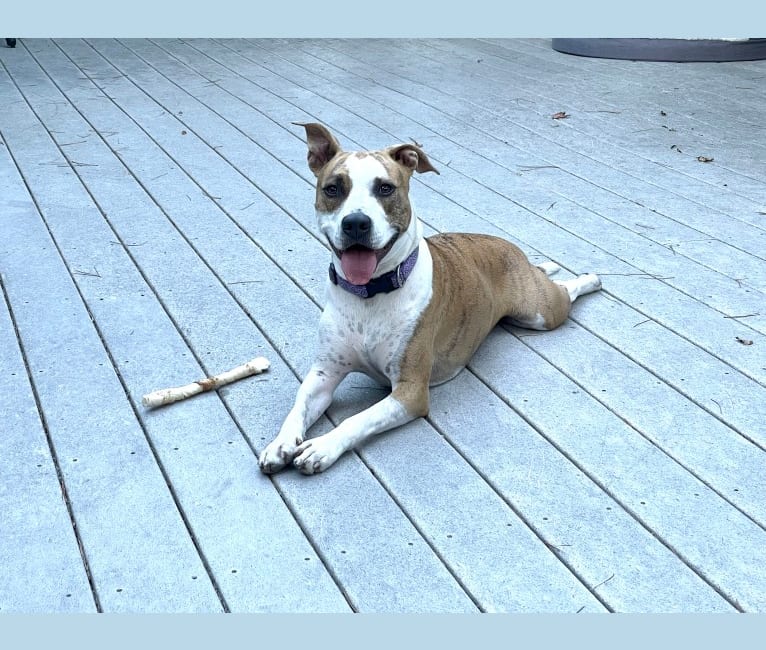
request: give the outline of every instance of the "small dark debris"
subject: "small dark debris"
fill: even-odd
[[[181,135],[187,135],[187,131],[186,130],[182,130],[181,133]]]
[[[557,112],[552,115],[552,119],[556,120],[569,118],[571,116],[564,111],[560,111],[558,112]]]
[[[668,115],[667,114],[664,110],[661,110],[660,113],[660,115],[664,117]]]
[[[736,341],[743,345],[748,346],[752,345],[753,341],[749,339],[744,339],[738,336],[734,338],[736,339]]]
[[[697,158],[698,161],[704,163],[712,162],[715,158],[700,155]]]
[[[679,153],[682,153],[681,149],[676,145],[674,143],[670,148],[671,150],[675,150]]]

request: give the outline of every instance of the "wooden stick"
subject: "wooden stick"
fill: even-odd
[[[214,376],[206,378],[184,386],[169,388],[156,391],[143,396],[142,402],[145,407],[150,408],[164,405],[179,401],[200,393],[216,389],[243,378],[260,373],[268,369],[270,365],[269,361],[263,357],[258,357],[246,363]]]

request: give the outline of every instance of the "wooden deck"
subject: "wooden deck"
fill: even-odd
[[[16,49],[0,48],[0,422],[0,612],[134,611],[381,612],[669,612],[766,611],[766,62],[703,64],[644,63],[577,58],[554,52],[546,40],[61,40],[21,40]],[[496,327],[467,370],[432,393],[431,415],[373,441],[320,476],[305,477],[291,469],[269,478],[258,472],[256,454],[275,435],[311,358],[329,256],[313,222],[313,193],[302,132],[292,121],[323,121],[350,147],[366,148],[417,140],[442,174],[420,176],[412,192],[428,232],[456,230],[499,234],[519,244],[534,260],[555,260],[571,273],[598,272],[605,290],[579,300],[569,323],[548,334]],[[260,354],[271,359],[271,372],[154,412],[140,406],[141,394],[227,369]],[[313,431],[322,432],[383,394],[368,378],[355,374],[341,387],[334,405]]]

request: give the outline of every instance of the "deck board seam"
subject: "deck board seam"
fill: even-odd
[[[443,438],[452,449],[485,482],[516,516],[542,543],[548,549],[556,548],[554,544],[546,539],[546,535],[513,503],[512,499],[504,494],[502,488],[495,483],[480,467],[467,456],[453,440],[450,434],[441,428],[431,417],[426,416],[426,420]],[[580,471],[583,471],[575,463],[536,426],[515,409],[473,371],[467,367],[465,371],[469,372],[491,393],[500,399],[518,416],[554,449],[561,455],[562,459],[569,463]],[[554,552],[555,556],[590,593],[610,612],[615,612],[614,607],[610,605],[607,598],[603,597],[595,591],[595,587],[583,576],[563,554]],[[604,493],[629,516],[634,519],[633,515],[617,500],[611,494]],[[601,488],[590,476],[582,472],[597,487]],[[673,552],[684,565],[689,566],[677,553]],[[652,533],[653,538],[657,539],[656,535]]]
[[[73,509],[55,445],[48,426],[45,410],[42,404],[26,350],[18,325],[11,302],[4,283],[0,280],[0,287],[12,324],[36,406],[39,420],[43,429],[62,495],[62,499],[65,505],[77,544],[80,556],[97,612],[103,611],[98,591],[91,570],[89,561],[79,531],[76,516]],[[49,237],[56,248],[57,252],[61,257],[61,253],[45,220],[37,200],[28,184],[27,180],[19,166],[10,146],[0,131],[0,136],[6,143],[6,147],[18,174],[35,206],[36,211],[44,225]]]
[[[646,523],[634,509],[630,507],[588,469],[567,452],[547,433],[535,425],[533,421],[524,413],[513,405],[510,400],[498,391],[494,390],[488,381],[484,378],[480,372],[475,372],[478,379],[483,384],[499,399],[505,404],[520,418],[531,427],[568,462],[578,470],[611,499],[632,519],[663,546],[671,552],[685,566],[729,604],[740,612],[745,611],[735,598],[725,593],[722,588],[717,585],[698,567],[691,561],[670,542],[664,539],[660,532],[652,528],[650,524]],[[660,451],[665,452],[660,447]],[[466,458],[466,462],[471,463]]]
[[[501,327],[510,334],[516,337],[528,349],[554,367],[570,381],[628,426],[633,431],[648,442],[660,452],[704,485],[757,526],[766,532],[766,525],[754,517],[735,503],[719,489],[667,449],[654,440],[652,436],[646,433],[637,425],[633,423],[625,416],[598,396],[599,395],[587,389],[586,385],[569,372],[560,367],[543,353],[527,343],[522,336],[517,336],[513,328],[502,323]],[[727,422],[721,422],[736,433],[740,435],[760,451],[765,451],[761,445],[729,426]],[[673,386],[664,381],[664,384],[675,390]]]

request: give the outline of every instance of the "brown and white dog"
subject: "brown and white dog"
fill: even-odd
[[[305,474],[320,472],[332,465],[343,453],[374,435],[406,423],[429,412],[429,387],[452,379],[465,365],[493,327],[503,318],[519,326],[540,330],[554,329],[567,318],[573,301],[581,294],[599,290],[602,284],[593,273],[556,283],[546,277],[560,268],[553,262],[534,267],[516,246],[498,237],[472,234],[443,234],[424,239],[420,222],[413,213],[409,198],[409,183],[413,172],[437,172],[418,145],[400,144],[379,151],[345,152],[327,128],[318,124],[300,124],[306,129],[309,167],[317,178],[315,207],[319,228],[333,250],[327,303],[320,320],[318,353],[275,440],[264,449],[258,462],[265,473],[277,472],[290,462]],[[393,388],[382,401],[345,420],[329,433],[304,441],[306,431],[330,405],[335,388],[351,371],[360,371]]]

